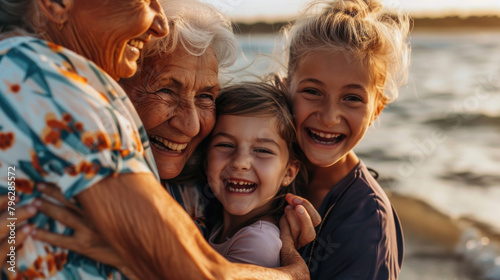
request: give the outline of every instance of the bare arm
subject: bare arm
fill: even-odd
[[[204,239],[185,211],[163,188],[151,174],[123,174],[115,178],[111,177],[104,180],[80,194],[77,198],[82,205],[85,213],[98,230],[123,257],[127,265],[142,279],[295,279],[308,279],[307,268],[298,253],[294,250],[293,239],[289,237],[292,241],[283,252],[287,255],[283,264],[287,266],[279,269],[270,269],[251,265],[235,264],[229,262],[213,250]]]

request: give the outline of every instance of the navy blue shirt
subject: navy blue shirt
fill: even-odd
[[[375,279],[380,280],[397,279],[402,265],[404,252],[403,235],[399,220],[387,196],[380,186],[370,173],[364,164],[361,162],[329,192],[320,206],[319,213],[323,219],[322,223],[316,228],[317,234],[316,240],[308,244],[301,250],[302,256],[309,267],[312,280],[335,279],[346,280],[353,279],[366,280]]]

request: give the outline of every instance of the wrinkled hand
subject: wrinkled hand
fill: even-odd
[[[55,246],[64,248],[79,253],[99,262],[113,266],[118,268],[123,267],[123,260],[99,233],[96,232],[93,227],[85,218],[83,212],[72,203],[66,200],[63,195],[57,187],[49,185],[39,185],[38,188],[41,192],[53,199],[63,204],[65,206],[60,206],[43,199],[36,199],[35,204],[39,206],[39,211],[74,230],[74,232],[72,236],[57,234],[41,229],[36,229],[33,235],[35,239],[49,243]]]
[[[288,228],[295,245],[295,248],[298,249],[313,241],[316,236],[315,227],[319,225],[321,221],[321,217],[312,204],[304,198],[288,193],[285,199],[290,204],[285,207],[285,212],[282,221],[285,217],[288,224]],[[280,229],[281,227],[281,221],[280,223]]]
[[[31,233],[33,229],[33,226],[26,224],[19,228],[16,228],[15,235],[11,231],[9,225],[12,221],[8,220],[9,217],[14,217],[18,219],[13,222],[15,222],[16,227],[20,224],[36,214],[38,208],[34,205],[28,205],[20,207],[15,206],[18,202],[18,200],[14,200],[12,196],[2,195],[0,199],[0,263],[5,264],[8,258],[7,254],[11,252],[11,247],[15,247],[17,249],[21,248],[23,242]],[[9,206],[15,208],[15,216],[10,216],[8,209]]]

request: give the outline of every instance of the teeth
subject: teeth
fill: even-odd
[[[313,129],[309,129],[311,133],[312,133],[318,136],[323,138],[327,138],[331,139],[336,138],[342,135],[341,133],[333,134],[329,133],[325,133],[318,131],[317,131]]]
[[[256,188],[256,184],[255,184],[251,182],[236,180],[228,180],[227,183],[228,190],[232,192],[243,193],[249,193],[253,192]],[[232,187],[234,186],[243,186],[241,187]]]
[[[127,43],[131,46],[140,49],[138,50],[142,50],[144,46],[144,42],[139,40],[134,39],[132,40],[131,40]]]
[[[248,193],[252,192],[255,188],[255,187],[244,189],[229,187],[228,188],[231,192]]]
[[[243,181],[228,180],[228,181],[230,184],[241,185],[254,185],[254,183]]]
[[[184,150],[187,146],[187,143],[183,144],[174,143],[167,140],[158,136],[157,136],[154,135],[149,137],[153,139],[156,141],[161,143],[165,146],[174,151],[180,151]]]

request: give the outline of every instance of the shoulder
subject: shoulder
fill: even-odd
[[[279,228],[274,224],[267,221],[260,220],[248,226],[243,228],[234,235],[232,239],[235,243],[239,240],[244,239],[251,242],[263,242],[274,247],[280,246],[281,248],[280,232]]]
[[[237,232],[231,239],[228,251],[227,259],[234,262],[249,263],[267,267],[276,267],[280,266],[280,252],[282,245],[279,228],[275,225],[269,222],[263,221],[258,221],[253,224],[246,227]]]
[[[46,41],[29,37],[14,37],[0,41],[0,69],[9,69],[0,73],[0,133],[8,133],[13,136],[8,147],[3,147],[4,153],[0,154],[0,163],[23,166],[23,176],[30,185],[26,192],[31,194],[34,182],[41,181],[51,182],[60,186],[68,197],[73,196],[111,174],[116,175],[120,173],[142,173],[154,171],[154,164],[149,153],[145,151],[143,144],[147,141],[142,125],[131,103],[117,83],[90,61],[69,50]]]
[[[355,170],[354,176],[342,197],[339,198],[338,203],[339,208],[355,211],[359,214],[362,214],[358,211],[365,211],[365,215],[373,215],[377,214],[381,218],[388,216],[392,216],[392,208],[389,199],[384,191],[376,180],[367,169],[362,161]]]

